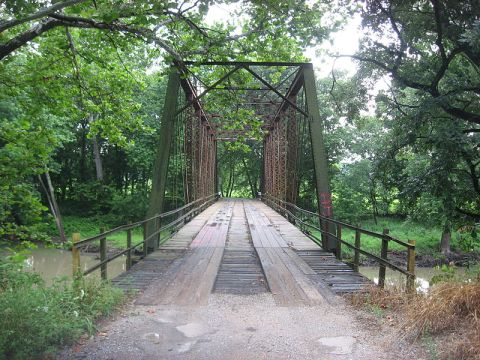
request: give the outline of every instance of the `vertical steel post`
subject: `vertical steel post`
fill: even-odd
[[[194,198],[194,180],[193,182],[194,174],[193,170],[194,164],[194,157],[193,140],[194,130],[193,128],[195,119],[195,115],[194,110],[192,105],[186,109],[186,117],[184,137],[185,137],[185,150],[186,172],[185,176],[186,180],[186,196],[185,203],[193,202]],[[192,102],[194,97],[192,93],[186,97],[188,102]]]
[[[178,97],[178,93],[180,85],[180,77],[176,69],[171,67],[168,81],[162,120],[160,130],[152,180],[152,190],[150,196],[149,208],[147,214],[147,218],[152,217],[156,214],[162,213],[166,184],[170,150],[174,134],[174,123]],[[156,222],[153,220],[147,223],[146,236],[148,237],[156,231]],[[154,237],[148,240],[148,248],[156,249],[158,244],[158,238]]]
[[[287,162],[286,167],[287,171],[286,180],[287,184],[286,197],[286,201],[296,205],[297,197],[297,189],[298,175],[297,171],[298,145],[298,138],[297,125],[296,110],[292,107],[287,108],[287,120],[288,120],[286,137],[287,145]],[[296,103],[296,96],[288,97],[292,103]]]
[[[308,117],[310,132],[316,184],[317,198],[320,215],[329,218],[333,217],[333,211],[332,206],[328,172],[328,166],[323,135],[323,122],[320,115],[316,91],[315,79],[312,65],[308,64],[303,66],[305,94],[309,117]],[[322,237],[325,250],[334,252],[336,248],[336,241],[334,237],[326,235]],[[321,228],[334,235],[335,231],[333,224],[320,220],[320,224]]]

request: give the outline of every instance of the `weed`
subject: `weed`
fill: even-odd
[[[91,333],[95,331],[94,321],[100,317],[108,315],[122,302],[123,294],[119,289],[112,287],[109,283],[81,278],[72,284],[68,284],[65,280],[58,280],[49,288],[37,274],[23,272],[20,266],[14,263],[1,261],[0,266],[0,317],[2,321],[0,329],[0,359],[27,359],[39,357],[43,354],[55,352],[55,347],[70,343],[85,332]]]
[[[477,316],[480,312],[480,282],[463,283],[451,281],[437,284],[426,294],[417,296],[414,306],[404,308],[406,320],[401,327],[401,332],[407,337],[415,339],[428,334],[434,335],[455,334],[450,341],[444,342],[446,347],[442,352],[446,358],[461,359],[480,359],[478,349],[480,345],[480,320]]]
[[[436,343],[435,342],[429,332],[428,331],[423,335],[422,340],[427,350],[431,357],[431,360],[439,360],[439,356]]]

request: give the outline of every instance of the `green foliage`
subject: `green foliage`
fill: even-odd
[[[447,265],[444,264],[438,267],[441,271],[442,273],[438,275],[433,276],[430,281],[430,286],[432,286],[438,283],[447,281],[451,281],[455,279],[456,271],[455,266]]]
[[[74,215],[64,216],[64,227],[68,238],[74,233],[80,233],[82,239],[97,235],[99,234],[101,227],[107,230],[126,223],[128,221],[119,215],[106,214],[108,215],[97,215],[89,217]],[[115,248],[119,249],[126,248],[126,232],[119,232],[107,237],[107,241]],[[139,242],[143,239],[143,229],[137,228],[132,231],[132,240],[135,244]],[[57,231],[52,224],[47,233],[54,235]],[[67,244],[68,247],[71,244]]]
[[[38,275],[22,271],[18,265],[12,263],[1,261],[0,266],[0,316],[2,320],[0,335],[0,359],[24,359],[37,358],[47,353],[53,353],[56,347],[70,343],[85,332],[91,333],[95,331],[93,321],[101,316],[109,315],[122,301],[123,297],[121,290],[114,288],[109,284],[89,279],[78,279],[72,284],[67,284],[66,280],[58,279],[51,288],[46,286]]]

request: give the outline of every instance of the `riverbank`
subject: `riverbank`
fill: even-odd
[[[20,264],[10,262],[0,259],[0,318],[2,322],[0,334],[0,359],[24,359],[50,357],[56,352],[56,348],[67,344],[71,344],[84,334],[93,334],[96,330],[95,323],[99,318],[110,315],[125,299],[123,292],[107,283],[96,279],[79,278],[72,282],[65,279],[54,280],[51,285],[47,285],[38,274],[24,271]]]
[[[459,267],[472,267],[480,263],[480,253],[476,252],[471,252],[467,253],[463,252],[451,252],[447,254],[435,253],[429,253],[425,254],[419,253],[416,254],[415,265],[418,267],[431,268],[444,265],[453,265]],[[388,260],[397,266],[406,267],[407,261],[407,251],[388,251]],[[370,258],[365,257],[361,257],[360,261],[360,265],[365,266],[373,266],[378,265],[376,261]]]
[[[449,359],[478,360],[480,356],[480,321],[478,317],[480,310],[480,282],[478,278],[468,282],[462,281],[450,281],[440,282],[431,287],[428,292],[418,292],[414,294],[406,294],[394,288],[384,290],[373,286],[365,292],[348,296],[349,303],[359,310],[369,312],[377,325],[373,327],[390,327],[392,338],[406,340],[413,344],[421,345],[430,359]]]

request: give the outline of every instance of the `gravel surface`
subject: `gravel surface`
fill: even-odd
[[[412,355],[411,349],[402,350],[398,346],[392,347],[375,324],[363,321],[357,316],[355,311],[344,305],[340,297],[338,306],[326,304],[312,307],[277,307],[271,294],[252,295],[248,296],[211,294],[208,305],[195,307],[129,305],[114,319],[103,324],[101,331],[89,340],[68,349],[59,354],[58,359],[193,359],[197,360],[274,359],[313,359],[318,360],[339,359],[387,359],[420,358]]]

